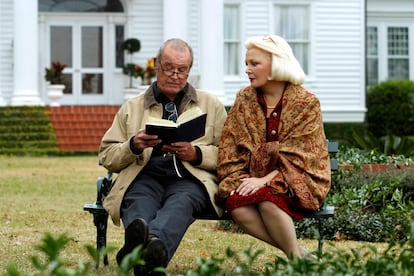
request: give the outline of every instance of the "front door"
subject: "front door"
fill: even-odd
[[[45,27],[44,48],[46,53],[44,56],[45,66],[49,66],[53,62],[59,62],[66,65],[64,72],[65,83],[64,98],[59,102],[63,105],[88,105],[107,104],[113,101],[113,86],[108,87],[119,81],[120,70],[116,68],[114,49],[110,46],[115,44],[115,34],[105,15],[96,15],[92,16],[78,15],[54,15],[48,14],[45,20]]]

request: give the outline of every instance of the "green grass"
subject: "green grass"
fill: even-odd
[[[96,178],[106,173],[105,169],[98,166],[97,157],[0,157],[0,274],[4,273],[8,264],[15,263],[22,275],[33,275],[36,271],[29,259],[33,255],[40,256],[36,246],[41,243],[44,233],[65,234],[71,239],[62,256],[69,261],[68,266],[76,267],[80,259],[87,263],[91,261],[84,247],[95,244],[95,228],[92,221],[92,216],[82,210],[84,203],[94,201],[96,194]],[[215,230],[215,221],[206,221],[198,220],[190,227],[167,269],[168,275],[185,275],[188,270],[197,268],[197,256],[207,258],[211,256],[224,257],[226,248],[230,247],[236,251],[244,251],[251,245],[254,250],[262,249],[264,253],[260,255],[255,268],[261,272],[266,262],[272,262],[276,256],[284,256],[280,251],[247,235]],[[110,221],[108,227],[108,246],[116,248],[109,255],[109,266],[104,267],[101,262],[99,270],[91,270],[91,275],[115,275],[118,269],[115,260],[116,251],[123,244],[123,228],[114,226]],[[337,249],[354,250],[364,250],[368,244],[350,241],[325,242],[324,250]],[[317,249],[317,240],[299,240],[300,245],[312,251]],[[386,248],[387,244],[374,244],[380,251]]]

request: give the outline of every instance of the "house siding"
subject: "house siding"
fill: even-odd
[[[8,102],[11,96],[13,87],[13,36],[14,32],[13,23],[13,1],[0,1],[0,94],[4,99],[5,102]]]
[[[356,0],[350,0],[348,1],[319,1],[314,3],[312,18],[313,18],[312,27],[313,32],[312,39],[312,51],[313,55],[312,62],[313,74],[312,76],[313,80],[310,86],[315,93],[319,96],[326,121],[361,121],[364,119],[363,113],[365,112],[365,42],[364,1]]]
[[[200,0],[190,0],[189,2],[190,4],[188,16],[189,16],[188,21],[189,19],[188,30],[188,37],[187,42],[191,45],[193,49],[194,59],[193,66],[191,70],[191,75],[195,75],[195,76],[199,75],[200,53],[200,42],[201,38],[200,33],[201,28],[200,23],[201,14],[200,13]]]
[[[131,9],[128,13],[131,23],[128,27],[127,34],[131,37],[138,38],[141,42],[141,51],[134,55],[135,62],[139,64],[144,64],[150,58],[155,56],[158,49],[163,40],[163,17],[162,0],[142,0],[140,1],[131,1],[132,4]]]

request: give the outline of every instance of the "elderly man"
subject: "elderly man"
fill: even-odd
[[[217,190],[216,175],[217,155],[221,132],[226,116],[224,105],[213,95],[196,89],[186,81],[193,62],[193,51],[185,41],[178,39],[169,39],[160,47],[155,64],[157,79],[143,94],[131,99],[124,103],[116,115],[112,124],[102,139],[99,154],[102,165],[110,171],[119,173],[114,185],[104,202],[104,206],[116,225],[120,225],[120,218],[125,228],[125,243],[116,256],[119,265],[123,258],[139,245],[144,247],[145,266],[135,266],[134,271],[135,275],[158,275],[152,270],[157,267],[166,267],[176,250],[187,229],[194,222],[196,213],[220,212],[212,201]],[[167,119],[175,118],[183,112],[194,106],[200,107],[207,115],[205,135],[191,142],[181,141],[166,145],[155,135],[145,134],[145,125],[149,116]]]

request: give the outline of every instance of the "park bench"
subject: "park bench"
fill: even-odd
[[[100,176],[97,180],[97,198],[95,202],[85,204],[83,208],[86,211],[90,212],[93,216],[93,221],[97,231],[96,240],[96,247],[98,254],[98,259],[95,265],[97,269],[100,263],[99,259],[101,250],[106,247],[108,214],[103,207],[103,199],[109,192],[112,185],[113,177],[112,179],[113,174],[109,171],[106,176]],[[313,218],[317,220],[318,242],[318,253],[321,257],[324,239],[324,229],[323,224],[324,220],[334,216],[336,207],[323,204],[321,208],[313,213],[309,214],[304,218]],[[328,148],[331,158],[330,160],[331,166],[331,173],[338,170],[338,161],[332,157],[338,150],[338,142],[332,142],[328,140],[327,142]],[[196,219],[213,220],[230,220],[230,218],[225,216],[221,217],[211,214],[204,214],[196,217]],[[108,265],[108,258],[106,254],[103,257],[103,261],[104,265]]]

